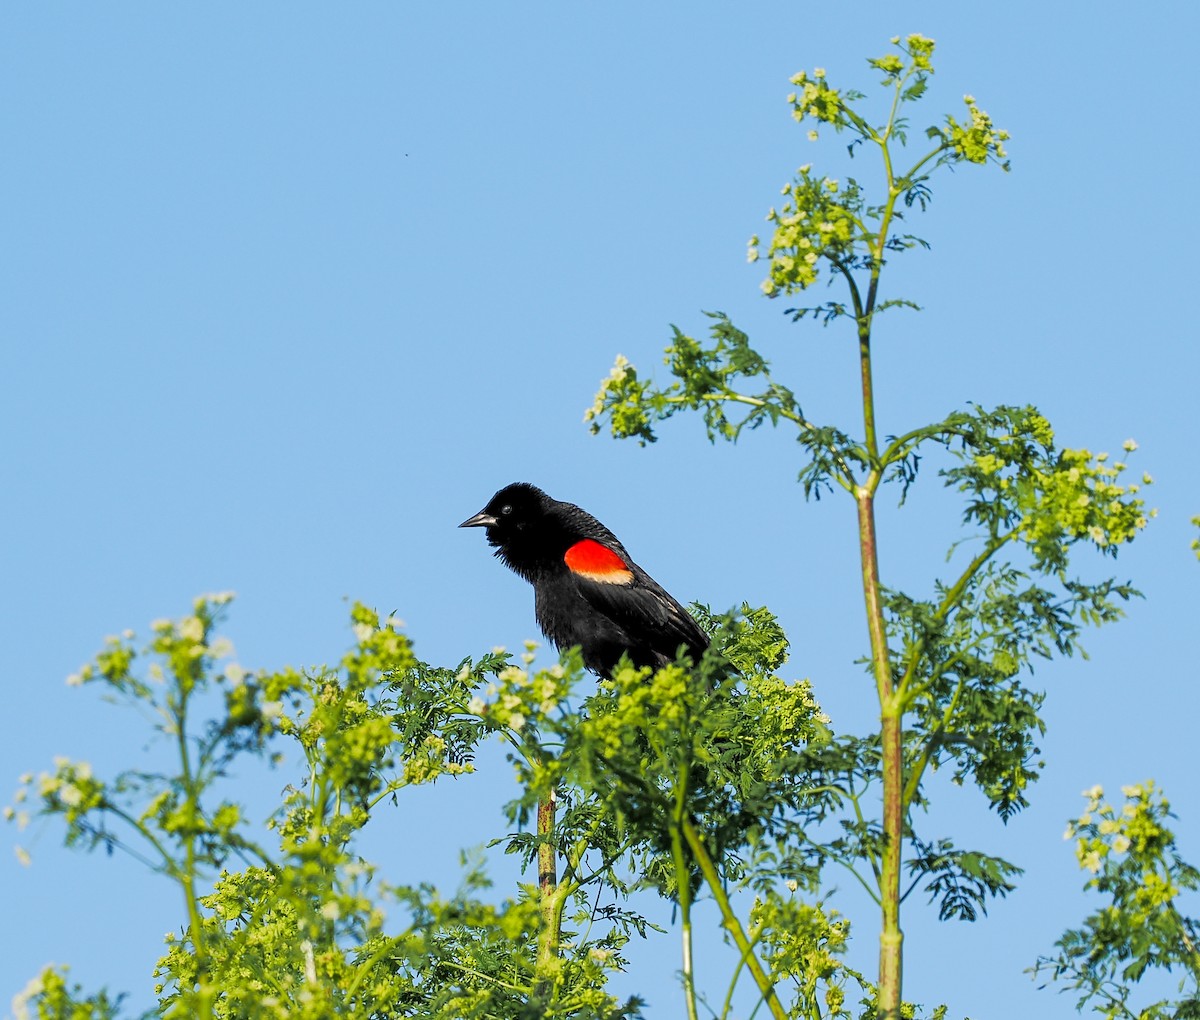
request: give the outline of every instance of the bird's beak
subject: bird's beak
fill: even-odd
[[[492,527],[498,524],[498,519],[484,511],[480,512],[464,521],[459,527]]]

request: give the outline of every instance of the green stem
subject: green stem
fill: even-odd
[[[504,989],[514,993],[522,993],[525,989],[502,980],[494,976],[452,961],[440,958],[437,965],[451,968],[474,978],[482,983],[489,983],[496,987]]]
[[[676,781],[674,816],[671,831],[672,854],[681,922],[681,937],[682,971],[688,1020],[698,1020],[697,1014],[694,975],[691,912],[691,877],[684,851],[682,830],[685,819],[688,781],[687,763],[680,765]]]
[[[934,425],[926,425],[894,438],[884,451],[880,458],[881,467],[885,468],[897,460],[901,459],[923,440],[938,437],[948,442],[949,438],[961,434],[960,430],[945,422],[941,422]]]
[[[1186,951],[1186,955],[1183,960],[1190,973],[1196,987],[1200,990],[1200,950],[1188,934],[1187,922],[1172,900],[1168,905],[1167,909],[1178,929],[1180,939]]]
[[[709,392],[702,395],[699,399],[705,401],[739,403],[758,408],[767,407],[767,401],[732,391],[724,393]],[[848,491],[852,491],[855,481],[855,476],[843,457],[836,451],[831,451],[835,462],[843,473],[837,480]],[[776,405],[779,415],[797,425],[805,432],[814,432],[817,428],[802,415]],[[693,397],[665,397],[667,403],[690,405]]]
[[[372,970],[382,959],[393,951],[412,935],[412,928],[404,933],[387,939],[382,946],[367,959],[359,961],[355,966],[355,976],[346,988],[343,999],[346,1003],[352,1003],[355,995]]]
[[[926,164],[935,159],[952,146],[947,143],[943,144],[932,150],[919,160],[909,169],[902,179],[905,181],[912,181],[913,179]]]
[[[683,850],[683,839],[678,827],[672,827],[672,855],[675,869],[681,922],[681,946],[682,968],[686,1008],[688,1020],[697,1020],[693,959],[690,883],[690,878]]]
[[[196,821],[199,816],[198,793],[192,771],[187,736],[187,708],[189,697],[189,686],[181,682],[178,707],[174,720],[188,820],[187,829],[183,835],[184,853],[183,871],[179,876],[185,900],[193,949],[195,955],[200,1016],[207,1019],[212,1016],[211,991],[208,987],[208,962],[196,884],[197,857],[196,848]]]
[[[896,81],[892,103],[886,125],[881,135],[875,137],[877,141],[882,147],[891,136],[894,127],[895,117],[902,99],[903,87],[911,77],[913,72],[909,71],[903,78]]]
[[[878,444],[875,414],[871,365],[870,311],[866,310],[858,322],[860,380],[864,428],[864,445],[873,467],[878,464]],[[881,473],[875,468],[860,491],[866,491],[869,497],[873,497]],[[873,269],[867,308],[873,308],[875,297],[876,269]]]
[[[992,538],[985,547],[967,566],[951,588],[946,593],[934,614],[933,620],[939,624],[945,621],[961,601],[970,582],[994,555],[1001,548],[1018,534],[1015,529],[1003,535]],[[923,635],[914,645],[904,672],[897,687],[898,696],[904,700],[905,707],[911,703],[911,698],[923,688],[912,689],[912,683],[927,643],[927,636]]]
[[[749,955],[758,941],[758,936],[750,940],[745,950],[740,955],[732,975],[719,1017],[723,1018],[728,1017],[732,1006],[732,1000],[742,969],[746,966]],[[761,994],[759,1002],[763,1001]]]
[[[535,969],[534,1001],[543,1006],[548,1005],[552,996],[558,969],[561,934],[561,922],[563,899],[557,881],[557,864],[553,838],[556,807],[556,794],[552,789],[539,800],[537,811],[538,863],[539,905],[541,920]]]
[[[851,789],[848,794],[854,809],[856,820],[861,828],[865,829],[865,821],[858,795]],[[871,866],[873,875],[878,886],[881,875],[881,869],[879,859],[873,850],[867,849],[867,858]],[[879,903],[878,895],[873,892],[871,894],[876,903]]]
[[[890,659],[882,603],[872,493],[860,487],[858,498],[860,540],[864,597],[871,645],[872,666],[881,710],[881,746],[883,781],[883,844],[880,879],[881,925],[878,995],[880,1020],[900,1020],[903,933],[900,927],[900,886],[902,863],[903,814],[902,703],[893,690]]]
[[[826,255],[834,269],[840,273],[846,281],[854,310],[856,323],[864,317],[864,308],[860,292],[857,283],[852,273],[845,263],[831,255]],[[871,235],[863,228],[864,238]]]
[[[140,821],[105,799],[100,806],[102,810],[123,821],[150,843],[163,862],[161,871],[172,878],[182,881],[182,876],[176,863],[159,840],[155,838],[148,828]],[[153,868],[153,863],[139,854],[136,858]],[[137,853],[130,848],[126,848],[129,853]]]
[[[881,714],[881,747],[883,782],[883,848],[880,875],[881,920],[878,1006],[881,1020],[899,1020],[902,997],[902,953],[903,935],[900,926],[900,886],[902,862],[903,815],[902,810],[903,767],[902,746],[903,705],[894,692],[882,599],[874,508],[874,493],[881,479],[874,403],[871,356],[871,328],[886,240],[898,192],[896,188],[886,140],[880,142],[887,176],[888,194],[872,254],[869,285],[863,313],[857,321],[865,446],[870,456],[873,469],[867,483],[856,490],[864,600],[871,648],[871,659]]]
[[[881,903],[877,892],[848,860],[833,853],[825,847],[814,842],[809,842],[809,846],[818,853],[824,856],[849,871],[852,876],[859,882],[867,893],[876,904]],[[869,859],[876,873],[875,877],[878,881],[878,869],[876,865],[874,856],[870,855]]]
[[[713,860],[690,819],[682,820],[682,833],[707,885],[712,893],[722,916],[722,925],[730,933],[773,1017],[777,1020],[787,1020],[787,1012],[780,1001],[773,984],[753,951],[753,943],[748,936],[731,904]]]
[[[966,682],[964,677],[959,682],[943,714],[941,721],[929,735],[917,760],[913,765],[907,778],[903,794],[903,809],[907,812],[929,761],[934,747],[940,737],[948,728]]]

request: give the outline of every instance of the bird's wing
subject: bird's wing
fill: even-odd
[[[700,655],[708,646],[709,640],[691,616],[673,597],[627,556],[591,539],[586,539],[568,550],[566,561],[580,595],[594,608],[627,632],[637,643],[651,647],[666,659],[673,659],[679,645],[687,645],[694,655]]]

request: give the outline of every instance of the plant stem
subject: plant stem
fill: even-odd
[[[903,811],[902,705],[894,692],[882,605],[872,491],[862,486],[857,495],[864,597],[872,652],[872,663],[881,712],[881,741],[883,784],[883,844],[880,881],[880,898],[882,918],[878,991],[878,1009],[881,1020],[900,1020],[903,933],[900,927],[900,885],[902,861]]]
[[[902,800],[902,706],[895,696],[882,602],[874,508],[875,487],[881,475],[877,466],[866,483],[856,491],[864,600],[870,641],[872,666],[881,713],[881,746],[883,781],[883,843],[880,876],[881,923],[878,992],[878,1015],[885,1020],[900,1020],[902,972],[902,934],[899,921],[902,835],[903,829]],[[867,310],[858,323],[865,446],[874,460],[878,451],[874,409],[870,349],[870,312],[874,302],[883,241],[881,229],[878,255],[873,266]]]
[[[958,608],[972,580],[1002,546],[1017,535],[1017,530],[1013,530],[992,538],[981,552],[969,563],[955,583],[945,594],[934,615],[933,620],[939,624],[945,622],[953,611]],[[922,635],[917,641],[908,657],[908,664],[898,686],[898,693],[907,706],[915,692],[911,687],[926,646],[926,636]]]
[[[717,1016],[722,1020],[729,1017],[732,1007],[732,1001],[742,969],[747,964],[747,957],[753,948],[753,943],[741,954],[731,977],[730,982],[721,1011]],[[760,995],[759,1002],[763,1001]]]
[[[900,191],[896,182],[887,141],[895,115],[895,106],[883,134],[875,137],[883,159],[888,192],[871,248],[869,279],[865,301],[857,319],[864,440],[872,468],[867,481],[856,489],[863,591],[871,649],[871,662],[880,706],[883,789],[883,843],[880,876],[881,929],[877,1011],[881,1020],[900,1020],[902,996],[902,931],[900,927],[900,891],[903,827],[903,761],[902,748],[903,702],[894,689],[880,581],[874,499],[885,466],[880,463],[873,390],[871,348],[873,317],[890,226]]]
[[[788,1014],[779,999],[772,980],[753,951],[753,943],[745,931],[737,914],[733,909],[716,867],[693,823],[685,818],[681,824],[682,833],[718,906],[722,916],[722,925],[729,932],[748,967],[762,996],[775,1020],[787,1020]]]
[[[671,830],[672,855],[675,872],[677,896],[680,909],[682,947],[682,968],[687,1015],[689,1020],[697,1020],[692,949],[691,901],[691,877],[683,846],[683,825],[686,818],[687,776],[687,764],[682,764],[679,769],[673,824]]]
[[[561,898],[557,880],[557,865],[553,837],[556,807],[556,792],[552,789],[538,802],[537,813],[539,902],[541,918],[533,995],[535,1002],[547,1005],[553,992],[559,955],[561,934]]]
[[[196,829],[200,815],[198,785],[192,770],[187,731],[187,710],[191,685],[180,677],[177,709],[174,713],[174,725],[180,759],[182,785],[185,792],[187,811],[187,829],[183,836],[185,854],[182,871],[179,877],[184,895],[196,965],[196,981],[201,1018],[207,1018],[212,1016],[211,990],[208,981],[208,963],[196,884],[197,859],[196,848]]]

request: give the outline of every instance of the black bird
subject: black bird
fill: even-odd
[[[658,668],[674,661],[682,647],[697,664],[709,645],[709,639],[683,607],[635,562],[612,532],[591,515],[574,504],[557,501],[529,483],[519,482],[501,488],[481,511],[462,523],[459,527],[484,527],[498,558],[535,587],[535,615],[541,631],[560,651],[580,645],[585,666],[600,676],[609,678],[623,652],[634,665]]]

